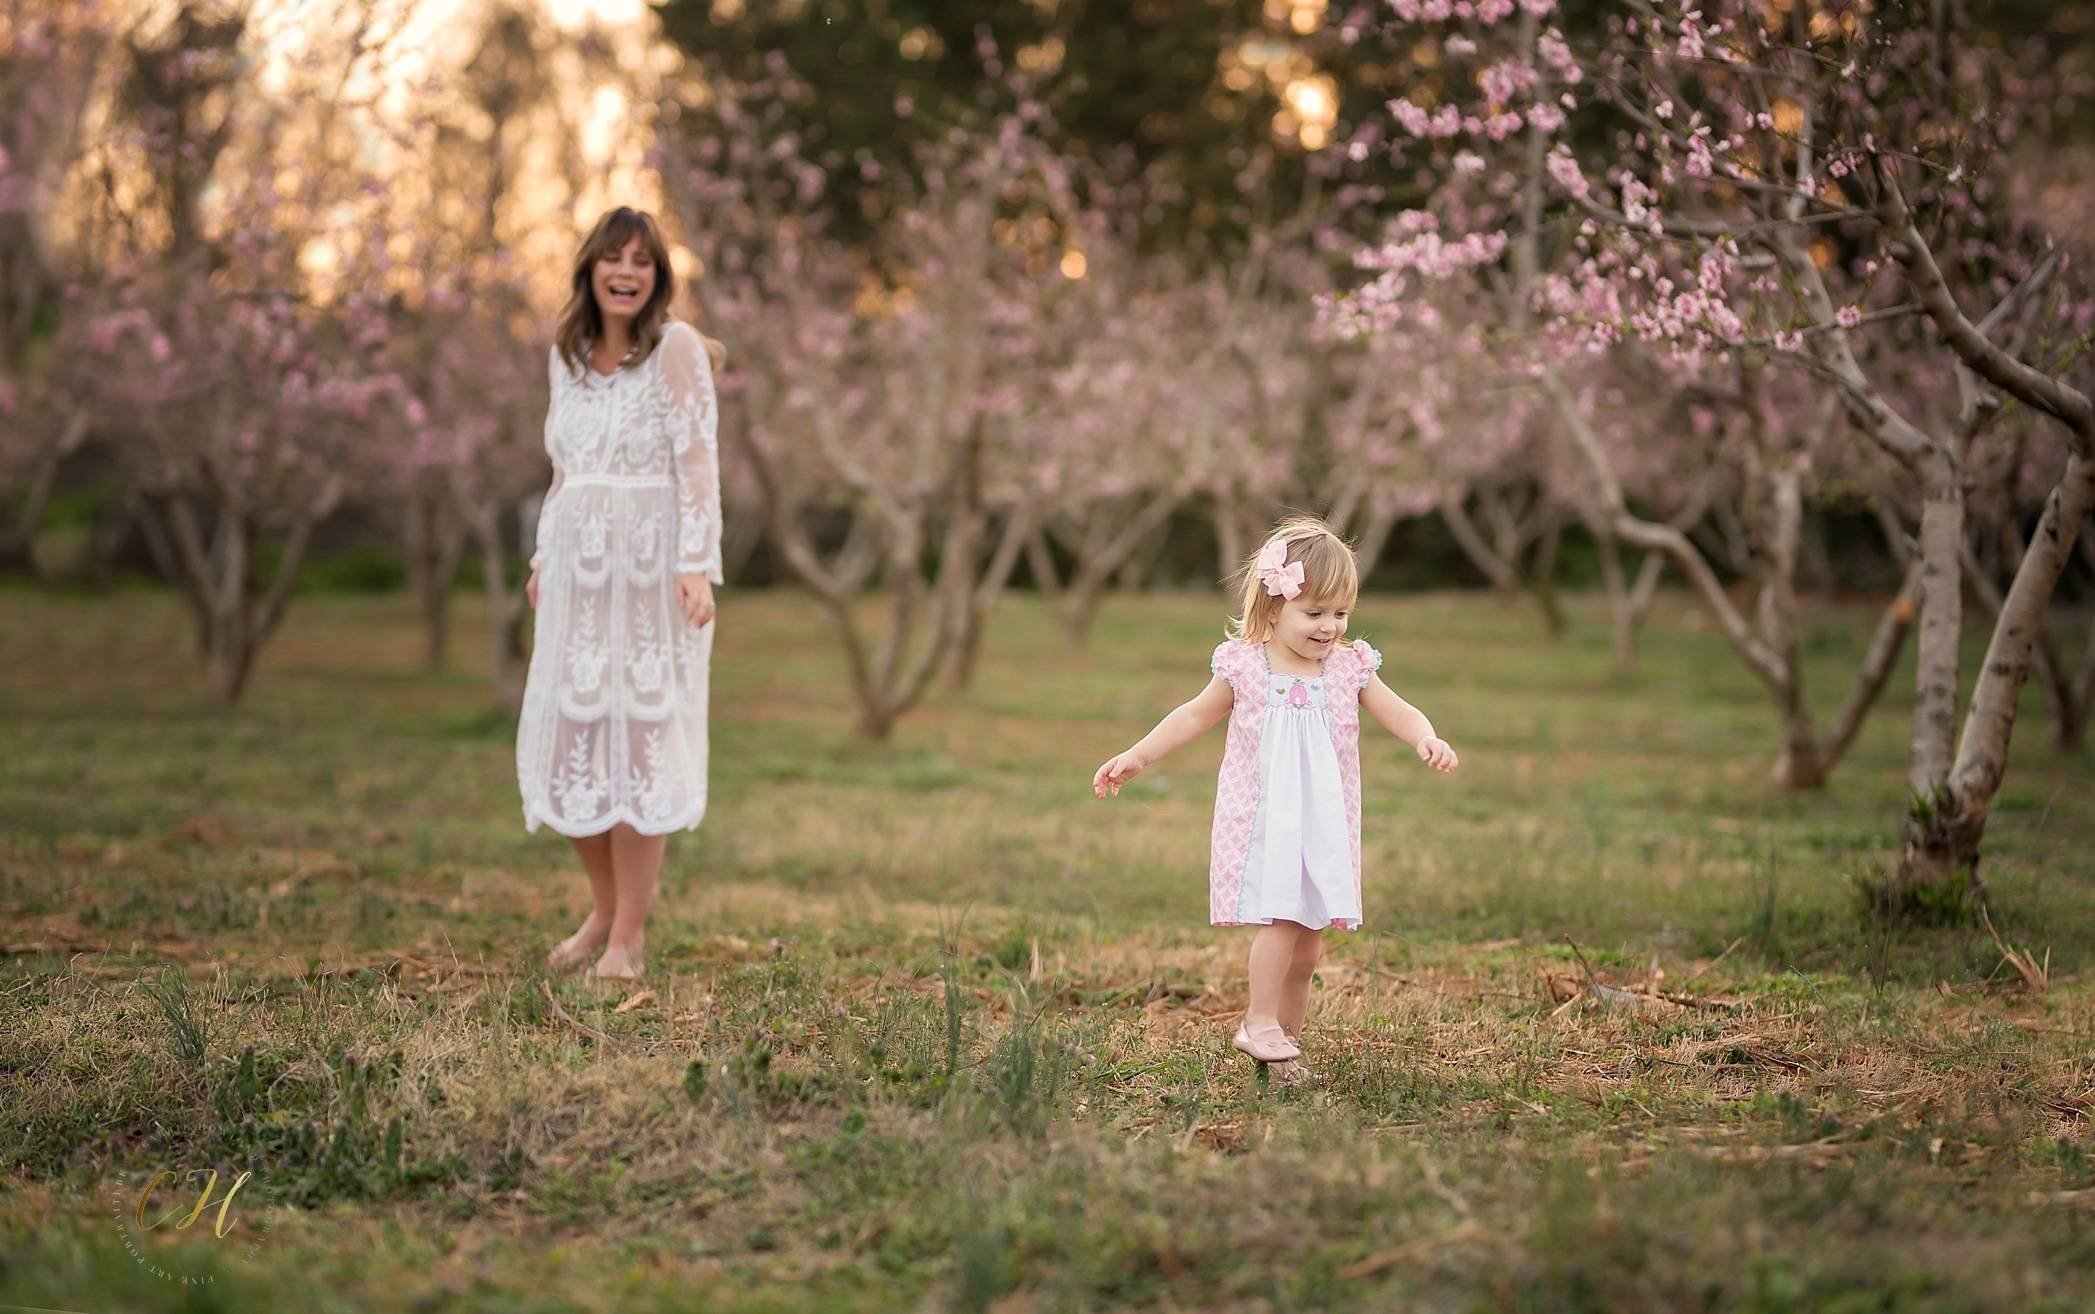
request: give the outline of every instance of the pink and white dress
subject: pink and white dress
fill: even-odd
[[[1266,645],[1231,640],[1216,648],[1210,665],[1234,690],[1211,843],[1211,924],[1219,925],[1269,924],[1281,919],[1312,928],[1356,929],[1361,923],[1361,790],[1359,760],[1359,694],[1382,664],[1382,656],[1364,641],[1333,649],[1318,677],[1282,676],[1271,671]]]

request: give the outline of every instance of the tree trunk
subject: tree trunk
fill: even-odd
[[[2088,665],[2078,676],[2070,669],[2048,618],[2040,619],[2032,653],[2034,673],[2052,716],[2052,741],[2055,748],[2068,754],[2080,748],[2088,716],[2088,672],[2095,671],[2095,648],[2091,648]],[[1996,625],[2004,602],[1996,581],[1973,552],[1967,551],[1962,562],[1965,580],[1974,600]],[[2019,566],[2022,550],[2018,541],[2008,558]]]
[[[1602,577],[1603,595],[1612,621],[1615,666],[1618,672],[1629,673],[1636,665],[1635,628],[1628,623],[1629,591],[1623,573],[1616,539],[1600,518],[1589,511],[1584,513],[1584,520],[1597,545]]]
[[[1561,637],[1567,625],[1558,599],[1555,582],[1557,557],[1563,525],[1562,517],[1553,510],[1546,513],[1547,521],[1536,549],[1528,584],[1543,612],[1547,631],[1553,639]],[[1538,491],[1538,499],[1544,495]]]
[[[2091,715],[2095,713],[2095,605],[2091,605],[2082,663],[2074,688],[2080,719],[2071,728],[2071,737],[2062,737],[2059,746],[2062,751],[2079,752],[2084,745]],[[2095,573],[2095,520],[2082,527],[2078,543],[2081,556],[2091,573]]]
[[[1770,472],[1765,552],[1767,559],[1757,605],[1757,629],[1768,646],[1777,653],[1788,676],[1780,693],[1785,742],[1774,769],[1775,779],[1787,790],[1819,789],[1826,779],[1819,757],[1815,720],[1807,691],[1797,619],[1795,580],[1802,530],[1802,475],[1794,465],[1787,465]]]
[[[1177,491],[1167,490],[1152,495],[1130,518],[1116,528],[1107,520],[1115,511],[1104,503],[1088,508],[1084,522],[1068,526],[1055,537],[1075,558],[1071,577],[1054,599],[1057,621],[1065,641],[1071,648],[1084,648],[1106,586],[1153,532],[1162,527],[1181,501]]]
[[[1961,477],[1945,457],[1936,458],[1926,491],[1919,537],[1919,553],[1922,575],[1915,706],[1911,739],[1909,790],[1917,804],[1943,786],[1951,768],[1956,736],[1959,688],[1964,536],[1964,498]]]
[[[1794,579],[1801,535],[1803,474],[1795,465],[1781,467],[1770,473],[1766,563],[1753,621],[1740,612],[1704,556],[1679,525],[1645,521],[1628,511],[1613,465],[1558,374],[1547,368],[1541,378],[1593,473],[1611,534],[1649,552],[1647,571],[1660,552],[1673,561],[1702,596],[1738,657],[1765,685],[1776,702],[1782,723],[1782,747],[1771,773],[1778,786],[1796,790],[1822,787],[1835,764],[1844,754],[1887,679],[1913,614],[1909,590],[1917,589],[1918,569],[1909,576],[1908,585],[1889,607],[1832,729],[1823,740],[1816,736],[1797,633]]]
[[[418,480],[408,491],[403,505],[402,546],[409,581],[423,628],[423,666],[435,671],[444,667],[448,645],[448,603],[469,532],[442,487]]]
[[[936,586],[942,599],[940,613],[947,631],[942,653],[936,658],[935,665],[945,673],[947,688],[963,688],[973,664],[987,610],[981,596],[982,546],[988,533],[989,513],[982,500],[981,470],[984,420],[978,415],[956,459],[956,471],[951,484],[952,506],[945,532],[940,569]]]
[[[1820,744],[1818,751],[1822,772],[1828,775],[1844,756],[1890,676],[1917,614],[1922,579],[1918,562],[1909,565],[1900,590],[1883,611],[1849,693]]]
[[[196,619],[204,650],[207,695],[217,702],[230,705],[242,695],[261,649],[282,619],[314,529],[339,505],[345,485],[334,476],[294,520],[266,594],[262,590],[255,555],[260,530],[250,511],[223,495],[217,500],[208,544],[185,489],[163,495],[166,523],[158,531],[177,569],[176,580]],[[144,513],[153,514],[149,501],[141,500]]]
[[[1031,532],[1031,510],[1021,507],[1008,512],[997,548],[984,572],[973,598],[970,622],[949,651],[946,659],[945,684],[949,690],[960,692],[970,687],[979,658],[982,634],[989,614],[1000,600]]]
[[[12,570],[31,575],[40,574],[34,555],[35,541],[63,462],[83,445],[90,431],[89,417],[84,410],[71,415],[57,437],[43,449],[32,472],[19,516],[0,538],[0,571]]]
[[[1115,573],[1112,587],[1121,592],[1138,592],[1145,588],[1151,571],[1164,550],[1169,538],[1169,523],[1159,523],[1148,532],[1128,555]]]
[[[898,717],[920,699],[954,638],[957,625],[945,612],[950,605],[967,605],[976,586],[975,551],[964,542],[942,544],[938,574],[927,590],[920,563],[931,508],[921,500],[904,507],[868,483],[860,487],[861,503],[853,510],[853,527],[833,562],[825,563],[801,520],[802,506],[792,497],[771,460],[744,430],[741,436],[763,493],[770,536],[791,570],[814,592],[844,651],[857,710],[857,728],[866,738],[884,739]],[[889,596],[889,622],[871,652],[854,615],[856,599],[876,563]],[[872,553],[862,550],[868,543],[879,543]],[[957,574],[965,574],[965,591]]]
[[[1665,556],[1658,551],[1645,551],[1637,576],[1627,592],[1623,608],[1614,618],[1615,632],[1614,645],[1617,668],[1626,672],[1634,669],[1638,655],[1638,637],[1656,596],[1656,591],[1664,572]]]
[[[731,585],[745,582],[744,573],[765,539],[762,521],[759,516],[739,513],[727,515],[724,507],[721,557],[725,581]]]
[[[1486,542],[1463,505],[1468,489],[1458,489],[1438,503],[1438,508],[1443,520],[1466,557],[1487,577],[1495,590],[1510,595],[1518,589],[1518,578],[1512,567],[1498,556]]]
[[[1036,587],[1052,608],[1057,607],[1063,590],[1057,567],[1044,529],[1036,523],[1028,528],[1025,543],[1025,552],[1030,572]]]
[[[2079,527],[2095,507],[2095,462],[2075,451],[2050,497],[2001,607],[1953,762],[1914,794],[1904,826],[1901,860],[1896,877],[1878,897],[1892,910],[1938,916],[1984,897],[1985,887],[1978,873],[1979,849],[1994,797],[2007,769],[2007,755],[2021,689],[2027,678],[2042,617],[2073,548]],[[1924,518],[1923,555],[1929,545]]]
[[[499,703],[512,718],[521,714],[527,662],[526,637],[531,621],[522,585],[512,588],[507,579],[507,553],[501,530],[503,504],[491,495],[472,496],[454,483],[453,494],[461,520],[479,552],[485,604],[485,619],[491,685]]]
[[[1599,544],[1604,593],[1613,628],[1613,652],[1616,669],[1625,675],[1635,670],[1638,657],[1638,637],[1664,571],[1665,557],[1661,552],[1646,549],[1633,583],[1626,581],[1621,563],[1619,541],[1605,517],[1585,508],[1580,516]]]
[[[1399,512],[1395,507],[1378,507],[1372,510],[1357,542],[1357,553],[1363,584],[1380,563],[1390,537],[1400,517]]]

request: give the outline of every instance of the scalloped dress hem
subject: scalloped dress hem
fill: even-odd
[[[584,824],[591,828],[568,828],[568,823],[538,813],[527,806],[524,810],[527,833],[536,834],[541,825],[566,838],[574,839],[591,837],[607,833],[620,824],[626,824],[642,836],[664,836],[681,831],[694,831],[699,828],[706,811],[706,805],[702,803],[688,814],[688,819],[673,819],[666,823],[644,821],[625,807],[617,808],[606,818],[598,818]]]

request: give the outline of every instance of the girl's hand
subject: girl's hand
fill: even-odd
[[[714,618],[716,611],[710,578],[702,573],[695,572],[679,575],[677,585],[678,603],[689,621],[695,626],[702,627]]]
[[[1105,798],[1109,793],[1116,796],[1121,786],[1142,772],[1146,765],[1131,752],[1125,752],[1104,763],[1094,777],[1094,792],[1096,797]]]
[[[1434,736],[1429,736],[1419,741],[1416,750],[1421,760],[1431,767],[1444,773],[1452,773],[1460,763],[1454,750],[1446,741]]]
[[[539,574],[538,569],[533,569],[525,585],[525,594],[530,607],[534,611],[538,608]]]

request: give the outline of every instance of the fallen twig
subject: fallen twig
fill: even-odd
[[[1718,1161],[1730,1163],[1752,1163],[1803,1159],[1822,1165],[1851,1148],[1838,1138],[1827,1138],[1818,1141],[1801,1144],[1699,1147],[1701,1152]]]
[[[2043,964],[2039,966],[2027,952],[2014,948],[2005,942],[1994,927],[1986,908],[1982,902],[1980,908],[1982,923],[2002,954],[2005,963],[2015,968],[2029,991],[2034,994],[2046,991],[2050,984],[2048,969],[2050,955],[2047,947]]]
[[[1696,969],[1687,979],[1694,980],[1713,970],[1724,961],[1737,949],[1746,942],[1747,936],[1739,936],[1721,953],[1716,958]]]
[[[582,1023],[567,1012],[554,995],[548,982],[542,982],[542,987],[555,1017],[564,1022],[577,1031],[602,1043],[613,1043],[613,1038],[601,1031]]]
[[[1377,1252],[1339,1271],[1338,1277],[1353,1280],[1369,1276],[1442,1244],[1468,1239],[1483,1232],[1481,1226],[1473,1221],[1465,1220],[1439,1232],[1417,1238]]]

